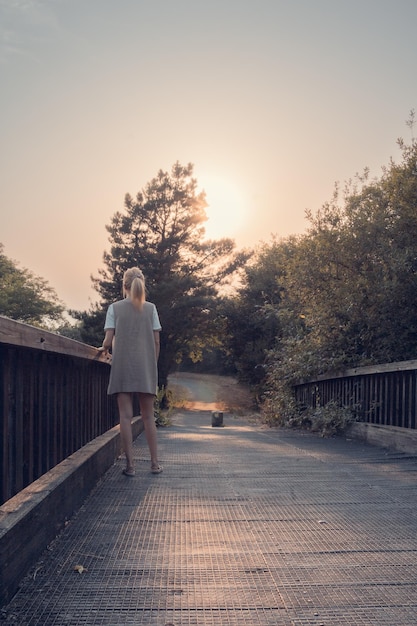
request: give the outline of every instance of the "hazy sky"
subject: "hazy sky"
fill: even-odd
[[[134,195],[162,169],[169,170],[175,161],[194,164],[194,173],[209,202],[207,229],[209,235],[234,237],[239,248],[306,230],[305,209],[318,210],[332,195],[336,180],[342,183],[369,165],[372,175],[380,177],[382,166],[399,157],[396,140],[412,138],[406,123],[411,109],[417,109],[417,0],[0,0],[0,209],[1,222],[0,239],[8,256],[47,280],[68,307],[85,309],[97,299],[89,277],[96,274],[108,245],[106,226],[115,212],[122,209],[126,192]]]

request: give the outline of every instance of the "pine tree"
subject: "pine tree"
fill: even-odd
[[[166,387],[169,374],[184,356],[196,358],[216,334],[214,310],[218,291],[246,261],[248,255],[244,252],[236,253],[234,240],[227,238],[216,240],[205,240],[204,222],[208,219],[204,210],[207,205],[204,192],[197,193],[197,182],[193,177],[193,165],[182,166],[177,161],[172,168],[171,173],[161,171],[133,198],[126,194],[124,212],[116,212],[107,228],[109,233],[110,251],[104,253],[104,269],[99,271],[99,277],[93,279],[95,288],[100,295],[103,314],[110,303],[121,298],[122,278],[126,268],[137,266],[141,268],[145,276],[147,291],[147,299],[156,305],[163,329],[161,335],[161,352],[159,362],[159,387]],[[92,313],[92,321],[97,324],[97,308]],[[88,331],[88,320],[84,318],[84,323]]]

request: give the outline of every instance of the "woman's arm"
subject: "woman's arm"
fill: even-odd
[[[160,335],[159,331],[153,331],[154,336],[155,350],[156,356],[156,360],[158,360],[160,351]]]
[[[106,329],[104,338],[101,350],[105,353],[109,352],[110,348],[112,347],[112,343],[115,332],[115,330],[113,329]]]

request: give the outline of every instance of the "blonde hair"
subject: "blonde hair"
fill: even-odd
[[[128,291],[133,304],[139,309],[142,309],[145,298],[145,280],[142,272],[138,267],[128,269],[124,274],[123,281],[123,291],[125,296]]]

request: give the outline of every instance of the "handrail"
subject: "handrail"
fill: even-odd
[[[328,372],[318,376],[313,379],[302,380],[297,384],[304,384],[309,382],[329,380],[339,378],[370,374],[376,374],[401,371],[417,370],[417,360],[408,360],[406,361],[395,362],[350,368]]]
[[[81,447],[117,424],[117,411],[112,398],[107,396],[109,361],[97,349],[69,338],[0,316],[0,442],[1,462],[0,505]]]
[[[47,352],[55,352],[99,361],[104,363],[108,362],[108,358],[103,356],[96,348],[64,336],[14,320],[4,316],[0,315],[0,344],[19,346],[29,348],[40,349]]]

